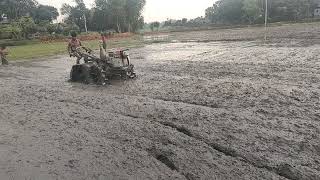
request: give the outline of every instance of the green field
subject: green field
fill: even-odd
[[[61,54],[67,54],[67,42],[56,42],[52,43],[34,43],[26,45],[9,47],[9,52],[8,59],[9,61],[16,60],[31,60],[35,58],[43,57]],[[114,48],[127,48],[140,47],[144,44],[141,36],[137,35],[135,35],[135,36],[123,38],[114,39],[110,39],[108,42],[108,47],[109,49]],[[93,40],[91,41],[84,41],[82,42],[84,46],[88,47],[94,50],[99,48],[99,41],[97,40]]]

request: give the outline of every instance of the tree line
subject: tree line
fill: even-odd
[[[143,27],[144,21],[142,14],[143,9],[146,3],[146,0],[95,0],[94,6],[91,8],[87,8],[83,0],[74,0],[75,4],[74,6],[65,3],[60,10],[62,14],[65,18],[63,23],[53,23],[59,16],[58,10],[54,7],[40,4],[35,0],[0,0],[0,21],[3,21],[3,15],[8,18],[10,23],[0,26],[0,35],[10,32],[10,36],[16,39],[25,38],[36,32],[53,34],[52,33],[68,35],[72,31],[82,32],[87,30],[92,31],[105,31],[110,30],[118,32],[134,32]]]
[[[61,9],[62,14],[67,16],[66,21],[68,23],[74,23],[79,26],[81,30],[88,28],[90,30],[97,31],[101,31],[105,30],[112,29],[117,32],[134,32],[143,27],[144,23],[144,19],[142,15],[142,11],[146,3],[146,0],[95,0],[95,4],[93,8],[88,9],[83,1],[84,0],[74,0],[77,5],[73,6],[64,3]]]
[[[219,0],[214,3],[213,6],[206,9],[206,18],[210,20],[211,23],[220,24],[251,24],[260,23],[264,22],[265,4],[265,0]],[[268,19],[270,22],[289,21],[297,21],[314,17],[314,11],[317,6],[317,0],[268,0]]]
[[[168,19],[162,23],[156,22],[149,23],[147,27],[149,27],[153,32],[155,28],[156,29],[169,27],[195,27],[217,25],[230,25],[237,24],[235,25],[248,24],[259,24],[264,23],[265,17],[265,0],[220,0],[213,2],[213,5],[205,10],[205,17],[199,17],[192,19],[187,19],[185,18],[176,20],[174,19]],[[268,22],[273,22],[290,21],[294,22],[301,21],[308,19],[314,18],[314,13],[316,8],[318,8],[320,1],[318,0],[268,0]]]
[[[37,32],[42,32],[46,31],[46,25],[49,24],[59,16],[58,10],[52,6],[48,6],[40,4],[35,0],[0,0],[0,22],[5,17],[10,20],[10,24],[0,25],[0,37],[19,39],[24,38],[28,38],[30,34]]]
[[[55,19],[59,16],[58,10],[52,6],[48,6],[39,4],[36,0],[0,0],[0,15],[4,14],[10,19],[16,20],[24,16],[29,16],[31,17],[38,23],[42,21],[48,21],[50,22]]]

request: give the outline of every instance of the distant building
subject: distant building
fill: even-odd
[[[317,6],[314,11],[314,16],[316,17],[320,17],[320,1],[318,1]]]
[[[9,22],[7,16],[4,14],[3,13],[0,17],[0,24],[8,24]]]

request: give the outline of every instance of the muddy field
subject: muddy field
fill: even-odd
[[[175,43],[152,44],[140,49],[132,49],[131,55],[139,77],[135,80],[125,81],[113,81],[111,86],[84,85],[68,82],[70,68],[74,62],[65,56],[59,56],[39,61],[16,63],[6,67],[0,67],[0,180],[95,180],[124,179],[185,179],[189,180],[264,179],[319,180],[320,176],[320,48],[317,42],[320,36],[313,26],[308,28],[303,25],[298,27],[291,37],[280,35],[286,27],[274,27],[268,32],[273,36],[266,45],[260,42],[260,35],[255,36],[252,29],[228,30],[230,35],[224,31],[207,31],[176,33],[171,34]],[[312,31],[313,37],[307,37]]]

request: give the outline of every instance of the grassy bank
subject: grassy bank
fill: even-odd
[[[61,54],[67,54],[67,42],[40,43],[39,41],[39,43],[35,43],[26,45],[9,47],[9,51],[10,53],[7,58],[11,61],[12,60],[19,60],[32,59],[36,58],[49,56]],[[111,39],[108,42],[108,48],[121,48],[119,47],[128,48],[139,47],[143,46],[143,41],[141,36],[136,35],[134,36],[121,38],[117,38]],[[88,41],[84,41],[83,44],[85,46],[95,50],[99,48],[99,41],[97,40],[92,40]]]

